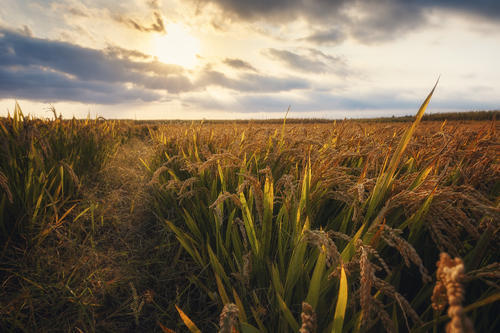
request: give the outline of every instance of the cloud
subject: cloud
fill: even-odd
[[[137,71],[157,72],[164,75],[179,74],[184,71],[181,66],[164,64],[157,61],[138,62],[125,58],[116,57],[116,48],[109,54],[101,50],[87,48],[68,43],[29,37],[5,30],[0,30],[4,34],[0,46],[0,65],[5,66],[38,66],[45,67],[72,75],[84,80],[91,80],[115,82],[120,81],[129,81],[134,78],[139,79],[146,74]]]
[[[148,3],[149,7],[154,10],[159,10],[160,8],[160,4],[159,0],[150,0]]]
[[[34,36],[32,31],[29,27],[30,26],[24,25],[23,25],[22,29],[19,29],[19,32],[24,35],[30,37]]]
[[[231,78],[220,72],[211,70],[204,70],[195,84],[199,87],[216,86],[246,93],[257,92],[267,92],[267,93],[288,91],[300,89],[306,89],[310,87],[309,83],[304,80],[299,78],[287,77],[280,78],[256,74],[245,74],[237,78]]]
[[[249,22],[256,22],[263,21],[277,25],[288,23],[292,20],[303,19],[308,22],[313,32],[303,40],[318,44],[333,44],[341,42],[349,36],[365,43],[379,42],[395,39],[410,31],[423,27],[427,22],[428,14],[436,10],[442,11],[443,15],[450,14],[468,15],[480,20],[500,21],[500,0],[481,0],[477,1],[463,0],[422,0],[418,1],[396,0],[279,0],[272,1],[262,0],[249,1],[245,0],[211,0],[205,1],[194,0],[199,6],[211,3],[217,5],[222,11],[236,19]],[[331,28],[333,22],[336,28]]]
[[[23,70],[0,68],[0,98],[10,98],[36,100],[44,102],[65,101],[74,101],[86,103],[109,104],[114,104],[135,101],[140,101],[149,102],[161,99],[161,95],[155,92],[135,88],[131,88],[122,83],[94,82],[82,81],[69,77],[64,74],[40,68],[26,68]]]
[[[315,44],[323,45],[321,44],[329,45],[333,45],[338,44],[344,41],[347,37],[345,33],[338,28],[332,28],[334,29],[323,30],[317,31],[302,39],[303,40],[311,42]]]
[[[113,15],[114,20],[136,30],[143,32],[156,32],[164,34],[167,33],[165,26],[163,17],[161,11],[160,4],[158,0],[152,0],[147,2],[148,7],[153,10],[153,23],[148,26],[144,24],[140,23],[136,20],[126,16],[122,15]]]
[[[65,17],[67,21],[70,24],[74,23],[75,19],[83,18],[94,19],[112,20],[133,29],[143,32],[156,32],[164,34],[167,32],[165,26],[164,20],[159,1],[155,0],[146,2],[146,8],[141,8],[141,12],[143,10],[152,11],[152,23],[145,23],[131,17],[131,10],[124,9],[133,6],[132,1],[128,0],[123,0],[118,4],[110,2],[91,0],[87,1],[65,0],[66,1],[54,2],[51,3],[51,9],[55,12],[61,12],[64,16],[68,13],[70,17]],[[133,11],[136,15],[138,10]],[[145,5],[143,3],[136,5]]]
[[[215,71],[208,67],[195,72],[187,72],[183,67],[172,64],[165,64],[148,55],[136,50],[129,50],[114,46],[110,46],[102,50],[87,48],[65,42],[30,37],[15,31],[0,28],[0,98],[20,98],[47,101],[75,101],[89,103],[111,104],[135,100],[149,101],[166,99],[169,94],[179,94],[189,92],[202,91],[211,86],[223,88],[242,93],[255,92],[278,92],[309,88],[308,82],[300,78],[290,77],[275,77],[248,72],[238,76],[230,77],[223,73]]]
[[[478,0],[474,1],[464,0],[441,0],[437,1],[427,0],[423,1],[424,5],[431,7],[438,8],[455,11],[467,14],[476,15],[480,17],[486,18],[497,21],[500,20],[500,2],[496,0]]]
[[[115,103],[121,99],[128,100],[135,99],[149,101],[155,98],[161,98],[157,91],[147,91],[160,89],[170,93],[176,93],[187,90],[193,87],[183,68],[176,65],[163,64],[140,52],[113,47],[103,50],[90,49],[68,43],[29,37],[10,30],[0,29],[0,49],[1,91],[3,97],[12,97],[42,100],[49,99],[86,102]],[[143,59],[136,62],[133,57]]]
[[[67,9],[67,12],[74,16],[85,17],[89,17],[90,15],[81,8],[73,7],[71,7]]]
[[[153,12],[154,19],[153,23],[149,26],[144,25],[133,19],[122,15],[118,15],[114,17],[116,21],[124,24],[132,28],[142,32],[158,32],[163,34],[167,33],[163,20],[162,14],[158,11]]]
[[[417,1],[399,0],[310,0],[306,1],[300,0],[273,0],[275,1],[261,0],[248,1],[246,0],[207,0],[203,3],[215,3],[225,11],[236,15],[242,19],[249,20],[258,20],[263,17],[289,18],[292,14],[296,16],[320,18],[324,19],[331,17],[332,14],[336,16],[343,14],[347,14],[346,10],[356,7],[366,7],[371,8],[378,6],[386,9],[390,7],[406,7],[410,9],[424,10],[431,9],[441,9],[465,12],[482,16],[497,20],[500,19],[500,3],[496,0],[479,0],[475,1],[465,0],[421,0]],[[202,1],[197,0],[193,0],[200,6]],[[377,16],[380,13],[372,13]]]
[[[270,58],[278,61],[283,63],[289,67],[298,70],[302,71],[309,72],[321,73],[326,71],[328,67],[324,62],[317,60],[313,60],[308,58],[286,50],[281,50],[270,48],[265,52]]]
[[[263,51],[263,54],[276,61],[280,62],[297,71],[317,73],[334,73],[344,75],[348,73],[344,62],[341,58],[328,55],[319,50],[308,48],[310,49],[302,49],[301,54],[292,52],[287,50],[280,50],[272,48]]]
[[[258,71],[249,63],[240,59],[231,58],[227,58],[223,60],[223,63],[233,68],[243,70],[248,70],[256,72]]]
[[[342,7],[349,0],[318,0],[314,1],[292,0],[273,0],[275,1],[261,0],[248,1],[242,0],[210,0],[203,3],[214,3],[228,13],[235,15],[241,19],[249,21],[272,17],[283,20],[288,19],[293,16],[319,16],[323,12],[328,12],[335,11]],[[198,5],[202,5],[201,1],[194,0]]]
[[[130,50],[126,49],[113,45],[109,45],[104,51],[105,51],[105,53],[112,57],[121,58],[127,58],[148,59],[152,59],[151,55],[146,54],[141,52],[137,50]]]
[[[381,42],[395,39],[410,31],[422,26],[428,21],[424,11],[425,7],[419,6],[417,2],[412,1],[394,0],[385,0],[380,2],[374,1],[364,1],[359,3],[355,8],[356,12],[362,14],[351,17],[348,27],[348,33],[354,38],[365,43]]]
[[[274,113],[280,113],[285,111],[290,104],[292,112],[298,112],[305,114],[316,112],[325,112],[343,110],[350,110],[350,112],[359,112],[360,116],[364,112],[372,112],[378,110],[397,110],[402,113],[404,109],[412,115],[418,108],[418,102],[399,96],[393,92],[381,92],[369,94],[368,98],[341,94],[333,92],[326,92],[308,91],[300,96],[289,94],[271,94],[257,93],[234,96],[234,100],[226,102],[221,101],[217,101],[212,98],[201,96],[189,99],[189,102],[200,108],[213,109],[249,113],[259,112]]]

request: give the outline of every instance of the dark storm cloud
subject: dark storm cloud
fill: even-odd
[[[240,59],[228,58],[227,58],[223,60],[223,63],[233,68],[243,70],[248,70],[256,72],[258,71],[249,63]]]
[[[193,91],[200,91],[209,86],[216,86],[241,92],[273,92],[307,88],[309,83],[297,78],[280,78],[248,73],[233,78],[207,68],[201,70],[196,79],[190,79],[187,73],[181,66],[161,63],[150,56],[135,50],[129,50],[112,46],[102,50],[91,49],[64,42],[35,38],[10,30],[0,28],[0,98],[21,98],[45,101],[72,101],[108,104],[138,100],[148,101],[161,100],[166,97],[165,93],[174,94]]]
[[[199,4],[215,3],[228,14],[245,21],[263,21],[272,22],[277,24],[289,22],[300,17],[308,21],[316,32],[303,39],[318,44],[333,44],[342,41],[346,36],[350,36],[361,41],[368,43],[394,39],[409,31],[422,27],[427,23],[426,15],[436,9],[442,11],[441,15],[452,13],[466,15],[482,20],[500,21],[500,1],[496,0],[361,0],[277,0],[273,1],[261,0],[250,1],[246,0],[210,0],[206,1],[194,0]],[[332,22],[336,28],[331,28]]]

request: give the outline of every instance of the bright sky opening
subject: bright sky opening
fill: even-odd
[[[200,44],[198,40],[190,34],[184,26],[177,24],[168,24],[166,27],[167,33],[160,33],[152,37],[152,49],[151,54],[156,57],[162,62],[168,64],[174,64],[179,65],[185,68],[191,69],[195,67],[198,59],[197,57],[200,50]]]

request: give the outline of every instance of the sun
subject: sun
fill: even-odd
[[[197,55],[200,51],[200,43],[198,39],[191,35],[187,28],[183,25],[171,23],[166,25],[166,29],[167,33],[162,35],[159,34],[154,37],[152,41],[152,52],[153,56],[157,57],[159,61],[170,64],[176,64],[187,68],[191,68],[195,67],[198,61]]]

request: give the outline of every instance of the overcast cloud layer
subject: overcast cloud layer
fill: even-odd
[[[267,116],[283,112],[289,104],[299,116],[336,116],[339,112],[370,115],[412,113],[439,74],[443,77],[433,103],[435,110],[500,109],[500,66],[495,56],[499,54],[500,22],[500,1],[404,0],[278,0],[274,1],[214,0],[147,0],[143,1],[67,0],[3,0],[0,9],[0,105],[5,111],[16,98],[41,107],[47,103],[64,105],[63,114],[70,116],[92,106],[97,113],[107,112],[108,117],[129,117],[132,111],[140,118],[226,117]],[[195,54],[196,64],[190,67],[184,65],[182,59],[167,61],[161,58],[184,48],[182,36],[175,39],[175,30],[180,28],[200,45]],[[171,38],[159,53],[157,48],[161,35]]]

